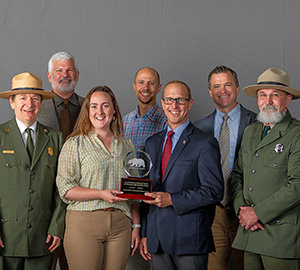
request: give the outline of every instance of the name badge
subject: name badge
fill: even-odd
[[[13,154],[16,152],[13,150],[3,150],[3,154]]]

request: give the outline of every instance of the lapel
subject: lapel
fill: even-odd
[[[164,182],[168,176],[168,175],[174,164],[179,157],[184,148],[189,144],[190,140],[189,136],[193,133],[194,127],[190,122],[189,124],[186,128],[182,133],[172,153],[168,164],[166,169],[164,177],[162,180],[162,182]]]
[[[52,99],[47,100],[43,101],[43,117],[46,119],[45,123],[52,123],[49,126],[56,130],[60,130],[60,125],[58,121],[58,119],[55,108],[54,104],[54,100]]]
[[[167,129],[166,129],[161,132],[157,134],[159,136],[158,143],[155,143],[152,148],[152,145],[151,148],[151,152],[155,153],[154,154],[152,158],[153,163],[154,175],[153,179],[159,179],[158,184],[160,184],[161,180],[161,166],[162,152],[164,139],[166,135]]]
[[[47,136],[48,131],[47,129],[42,127],[38,121],[37,126],[36,141],[33,156],[31,166],[32,168],[36,164],[49,141],[49,139],[48,134]]]
[[[216,110],[214,110],[214,112],[209,115],[206,119],[205,124],[205,132],[212,135],[213,137],[214,135],[214,126],[215,118]]]
[[[17,125],[16,120],[14,117],[13,119],[8,122],[8,129],[7,127],[5,131],[6,135],[5,138],[13,147],[16,152],[20,153],[20,155],[24,161],[27,166],[30,167],[30,162],[29,157],[27,153],[23,139],[19,129]]]
[[[238,132],[238,141],[242,139],[243,133],[245,128],[249,125],[251,121],[251,117],[249,115],[248,111],[241,105],[240,104],[241,111],[240,116],[240,120]]]
[[[288,110],[285,117],[281,122],[280,122],[276,124],[275,125],[270,131],[265,138],[261,141],[259,143],[255,150],[256,151],[270,144],[282,136],[281,134],[285,131],[286,131],[291,120],[291,115]],[[256,130],[254,136],[258,136],[256,138],[256,141],[258,137],[260,140],[261,136],[263,127],[263,125],[262,123]]]

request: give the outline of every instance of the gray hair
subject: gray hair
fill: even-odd
[[[78,70],[78,65],[74,57],[74,56],[69,53],[65,52],[57,52],[51,57],[48,63],[48,71],[52,76],[52,70],[53,62],[56,61],[64,61],[73,60],[76,70],[77,72]]]

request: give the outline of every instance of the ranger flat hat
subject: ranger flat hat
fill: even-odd
[[[33,74],[28,72],[18,74],[12,78],[12,89],[9,91],[1,92],[0,94],[0,98],[7,99],[11,96],[17,94],[36,94],[40,95],[45,99],[50,99],[55,97],[56,95],[55,93],[46,91],[42,88],[42,82],[41,78]]]
[[[245,94],[252,97],[257,97],[257,91],[261,89],[275,89],[284,91],[292,95],[294,97],[291,99],[296,99],[300,98],[300,91],[290,87],[290,79],[287,73],[283,70],[276,68],[272,67],[263,72],[258,78],[257,80],[257,84],[244,87],[242,91]]]

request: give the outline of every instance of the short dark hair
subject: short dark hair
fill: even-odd
[[[232,75],[234,79],[236,87],[240,86],[239,85],[239,82],[237,74],[235,71],[227,66],[223,65],[219,66],[217,66],[209,73],[208,78],[208,88],[211,89],[211,79],[212,75],[221,73],[225,73],[230,72]]]

